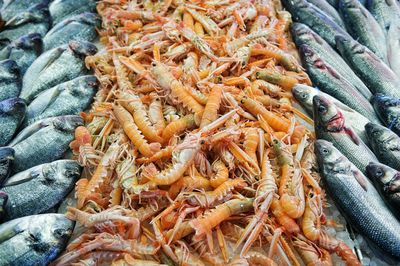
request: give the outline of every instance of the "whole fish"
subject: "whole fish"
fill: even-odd
[[[393,213],[398,217],[400,217],[400,172],[386,165],[379,163],[371,162],[367,167],[367,175],[374,184],[376,188],[381,194],[388,204]]]
[[[369,48],[373,52],[382,60],[387,61],[387,50],[385,38],[385,34],[378,23],[365,7],[356,0],[339,0],[339,11],[343,18],[348,30],[350,34],[362,44]]]
[[[41,54],[43,45],[41,36],[37,33],[33,33],[31,34],[25,35],[21,37],[10,43],[0,51],[0,60],[10,59],[15,61],[19,67],[22,75],[23,76],[27,69],[37,57]]]
[[[97,14],[91,13],[86,12],[66,19],[62,21],[57,24],[44,36],[43,41],[45,51],[67,43],[72,40],[81,41],[93,41],[97,36],[96,27],[100,27],[100,18]]]
[[[49,0],[4,0],[4,4],[1,8],[0,12],[2,19],[2,20],[7,21],[9,20],[17,14],[22,13],[31,7],[37,4],[43,3],[44,4],[48,4]]]
[[[337,43],[337,47],[343,57],[349,64],[355,72],[364,82],[373,93],[381,93],[400,98],[400,78],[382,61],[372,52],[366,47],[354,40],[341,36],[337,36],[336,39]]]
[[[398,19],[393,23],[391,24],[387,34],[388,57],[389,64],[394,73],[396,73],[398,78],[400,78],[400,19]]]
[[[15,133],[17,129],[21,124],[25,116],[26,109],[26,105],[23,99],[17,98],[11,98],[0,102],[0,146],[4,146],[11,140]]]
[[[304,23],[312,29],[324,39],[333,47],[335,46],[335,36],[338,35],[350,36],[345,30],[332,20],[332,18],[324,13],[319,9],[309,3],[305,0],[283,0],[282,2],[292,15],[294,21]]]
[[[29,215],[37,214],[45,212],[52,208],[61,202],[64,198],[73,188],[81,173],[81,168],[77,162],[73,160],[60,160],[36,166],[15,175],[6,180],[1,190],[8,195],[8,200],[4,208],[5,212],[5,220],[10,220]]]
[[[65,82],[58,85],[39,94],[31,103],[27,108],[26,117],[24,123],[24,127],[36,121],[44,118],[57,116],[78,114],[88,108],[94,97],[98,84],[96,76],[82,76],[69,81]]]
[[[37,165],[50,162],[58,159],[62,157],[68,149],[70,143],[74,138],[74,132],[77,127],[83,125],[83,121],[81,117],[73,115],[69,116],[62,116],[40,120],[22,130],[12,141],[9,145],[15,149],[15,158],[13,166],[13,172],[17,173]]]
[[[0,225],[0,266],[13,265],[25,266],[38,265],[47,265],[57,257],[64,249],[72,233],[74,226],[74,222],[68,219],[62,214],[49,213],[45,214],[27,216],[13,220]]]
[[[296,84],[292,90],[293,95],[295,98],[307,112],[312,118],[313,114],[313,100],[314,96],[318,95],[324,97],[335,105],[335,108],[342,113],[344,117],[347,124],[351,126],[364,143],[367,143],[367,138],[365,129],[365,125],[370,122],[367,118],[362,115],[336,99],[325,93],[315,88],[306,85],[300,84]]]
[[[50,28],[51,24],[51,19],[48,8],[48,5],[44,3],[40,3],[31,7],[24,12],[16,13],[11,19],[7,21],[3,29],[0,33],[0,40],[14,40],[22,36],[33,33],[38,33],[43,37],[47,32]]]
[[[322,140],[317,140],[315,144],[315,148],[317,159],[322,175],[323,180],[330,195],[350,224],[369,241],[396,260],[400,259],[400,223],[387,207],[377,191],[368,179],[330,142]]]
[[[399,20],[400,13],[400,9],[396,2],[396,0],[368,0],[366,4],[366,7],[376,20],[381,27],[384,32],[386,33],[389,29],[390,26],[394,21]]]
[[[400,136],[400,99],[392,97],[381,94],[377,93],[379,94],[374,95],[371,101],[374,107],[376,112],[384,124],[390,129]]]
[[[336,9],[325,0],[308,0],[306,1],[312,4],[318,8],[327,15],[331,17],[333,21],[337,23],[338,25],[344,29],[345,29],[345,25],[342,19]]]
[[[393,132],[387,128],[373,123],[368,123],[365,128],[371,148],[379,160],[380,161],[397,170],[400,170],[400,137]]]
[[[54,0],[49,6],[49,10],[53,21],[53,26],[65,19],[85,12],[96,12],[96,0]]]
[[[371,121],[376,121],[378,120],[372,106],[368,100],[362,96],[356,88],[350,84],[350,82],[344,78],[329,65],[324,62],[319,56],[306,45],[301,45],[299,49],[301,57],[311,79],[316,86],[324,92],[328,94],[342,102],[363,115]]]
[[[349,81],[365,98],[369,100],[371,98],[372,94],[366,86],[347,64],[337,52],[323,39],[317,34],[307,26],[301,23],[293,23],[291,26],[291,32],[296,44],[298,47],[304,44],[306,45],[315,53],[326,63],[336,70],[339,74]]]
[[[1,101],[18,96],[21,90],[22,84],[22,79],[19,67],[15,61],[8,59],[0,61],[0,101]]]
[[[365,168],[369,162],[378,160],[373,153],[355,132],[353,128],[348,125],[342,113],[334,104],[324,97],[318,95],[313,97],[314,115],[315,131],[318,139],[323,139],[333,143],[334,146],[338,149],[361,171],[365,174]]]
[[[2,184],[7,178],[8,178],[11,173],[12,164],[14,159],[14,149],[10,147],[1,147],[0,150],[0,188]]]
[[[58,84],[75,78],[88,72],[85,66],[84,60],[86,56],[95,54],[97,52],[97,48],[92,43],[86,42],[70,41],[69,44],[58,47],[48,51],[37,58],[28,69],[23,79],[23,86],[21,92],[20,97],[24,99],[29,103],[40,93]]]

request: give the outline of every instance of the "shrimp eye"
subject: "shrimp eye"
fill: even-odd
[[[157,63],[156,65],[156,62],[152,62],[151,65],[152,67],[156,67]]]

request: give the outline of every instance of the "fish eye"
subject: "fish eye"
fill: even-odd
[[[322,153],[327,154],[328,154],[328,149],[324,148],[322,149]]]
[[[385,174],[384,173],[382,169],[380,168],[379,167],[376,171],[376,176],[381,177]]]
[[[325,113],[327,110],[325,106],[323,105],[319,105],[318,108],[318,112],[321,113]]]

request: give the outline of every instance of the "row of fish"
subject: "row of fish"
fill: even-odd
[[[96,28],[100,26],[100,18],[95,14],[96,0],[6,0],[0,2],[0,12],[2,20],[0,31],[0,265],[47,265],[63,251],[75,224],[63,215],[53,213],[73,188],[81,174],[82,168],[76,161],[62,159],[68,151],[70,142],[74,139],[75,129],[83,124],[83,120],[78,114],[88,108],[97,90],[98,82],[95,76],[91,75],[85,65],[85,57],[97,53],[97,47],[91,43],[97,37]]]
[[[299,50],[303,64],[316,88],[297,84],[293,89],[293,95],[310,115],[314,117],[315,131],[318,139],[315,148],[323,180],[329,193],[350,224],[367,239],[371,247],[379,253],[383,253],[387,262],[394,263],[400,259],[400,171],[400,76],[400,4],[394,0],[370,0],[365,2],[354,0],[283,0],[284,5],[291,13],[295,22],[291,27],[292,36]]]

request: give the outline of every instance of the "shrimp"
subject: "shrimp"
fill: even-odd
[[[220,105],[222,97],[222,88],[219,86],[213,86],[210,92],[210,96],[208,97],[207,104],[206,104],[200,124],[200,128],[202,128],[216,119],[218,115],[218,112]]]
[[[313,243],[309,241],[304,237],[300,235],[296,237],[294,237],[293,244],[296,249],[300,255],[303,261],[306,266],[318,265],[325,266],[333,265],[331,257],[329,253],[325,250],[318,247]]]
[[[194,116],[193,114],[189,114],[177,120],[173,121],[167,125],[165,129],[163,130],[162,135],[163,143],[167,143],[174,135],[178,135],[184,131],[192,128],[196,125]]]
[[[280,86],[281,87],[286,90],[291,90],[294,86],[295,85],[299,83],[299,82],[296,78],[285,75],[282,74],[277,71],[268,69],[263,69],[263,70],[256,72],[256,78],[264,80]]]
[[[152,142],[162,142],[162,137],[158,136],[157,131],[153,126],[150,121],[146,110],[144,105],[139,97],[133,93],[129,93],[125,91],[121,91],[118,96],[119,101],[122,106],[132,114],[135,123],[146,139]]]
[[[165,120],[163,114],[163,109],[161,101],[159,97],[154,94],[151,94],[151,103],[150,103],[148,112],[149,114],[149,119],[155,128],[157,133],[157,135],[161,135],[163,130],[164,130],[166,125]]]
[[[190,8],[186,8],[187,12],[191,14],[194,19],[197,20],[210,35],[211,36],[218,35],[221,30],[217,24],[210,18],[201,14],[194,9]]]
[[[220,160],[216,160],[212,165],[214,172],[215,170],[215,174],[210,180],[210,184],[214,189],[218,187],[228,180],[229,176],[229,170],[224,163]]]
[[[314,241],[318,240],[321,230],[322,203],[320,194],[316,194],[312,189],[308,193],[306,200],[305,210],[302,221],[301,225],[303,233],[309,240]]]
[[[256,163],[258,161],[256,153],[259,141],[259,139],[258,130],[255,128],[246,128],[243,130],[244,134],[244,140],[243,144],[244,150]]]
[[[115,105],[113,109],[116,117],[118,121],[121,125],[125,133],[142,154],[147,157],[151,157],[154,153],[154,152],[160,148],[159,146],[150,145],[139,130],[135,123],[133,118],[128,111],[121,106]]]

